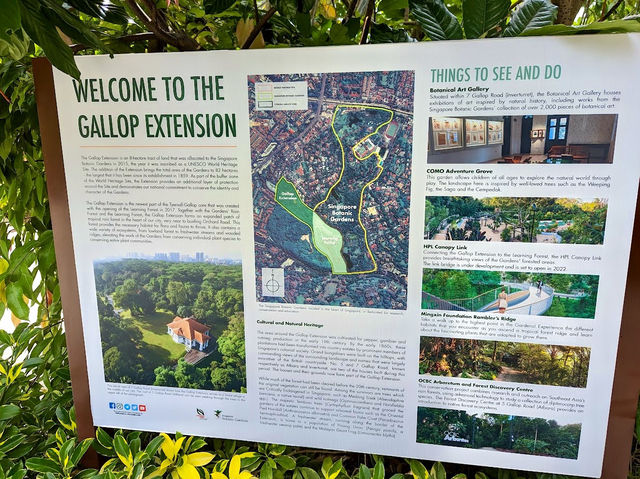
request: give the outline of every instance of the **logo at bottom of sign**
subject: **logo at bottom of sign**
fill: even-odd
[[[127,415],[139,416],[143,413],[147,412],[147,406],[143,404],[126,403],[118,402],[109,402],[108,404],[110,409],[116,414]]]

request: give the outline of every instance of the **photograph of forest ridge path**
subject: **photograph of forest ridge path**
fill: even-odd
[[[435,240],[554,243],[577,244],[603,244],[608,203],[605,198],[559,198],[537,197],[493,197],[435,196],[425,198],[425,224],[424,239]]]
[[[511,382],[586,388],[591,348],[582,347],[467,339],[431,337],[424,336],[420,338],[419,373],[434,376],[445,376]]]
[[[246,392],[246,371],[241,263],[235,260],[214,260],[206,263],[203,253],[196,253],[196,258],[175,253],[155,255],[155,259],[128,258],[99,260],[93,263],[97,296],[105,380],[109,382],[237,392]]]
[[[487,413],[471,414],[465,411],[423,407],[418,407],[417,442],[495,451],[573,459],[577,459],[582,425],[578,423],[568,423],[566,418],[550,419]]]
[[[474,270],[424,269],[422,287],[422,309],[516,314],[594,319],[598,292],[599,276],[595,275],[507,272]]]

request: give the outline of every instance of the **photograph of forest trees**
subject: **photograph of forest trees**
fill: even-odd
[[[433,337],[422,336],[420,340],[419,365],[419,373],[428,375],[483,379],[487,380],[586,388],[590,357],[590,348],[570,346],[549,345],[469,339]]]
[[[138,259],[122,259],[95,261],[94,266],[105,380],[109,382],[239,392],[246,392],[246,373],[242,276],[240,261],[228,261],[213,263],[192,259],[174,260]]]
[[[469,414],[464,411],[422,407],[418,407],[417,420],[417,442],[421,443],[454,446],[478,449],[572,459],[577,459],[581,432],[581,423],[565,423],[561,424],[558,420],[496,414]]]
[[[599,281],[599,276],[594,275],[537,273],[518,272],[510,271],[506,272],[479,270],[424,269],[422,285],[422,309],[432,309],[458,311],[497,312],[546,316],[594,319],[595,313]],[[500,298],[501,292],[506,299],[506,308],[500,312]]]
[[[557,243],[578,244],[603,244],[607,211],[607,200],[602,198],[581,199],[577,198],[517,197],[491,197],[441,196],[425,198],[425,224],[424,239],[432,240]]]

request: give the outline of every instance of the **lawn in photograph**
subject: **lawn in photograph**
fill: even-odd
[[[421,443],[454,446],[477,449],[572,459],[577,459],[580,441],[581,423],[558,422],[561,419],[553,419],[485,413],[471,414],[465,411],[424,407],[418,407],[417,418],[417,442]]]
[[[482,379],[486,380],[586,388],[591,349],[586,347],[535,344],[473,339],[447,338],[423,336],[420,340],[419,363],[419,373],[427,375]]]
[[[602,198],[559,198],[537,197],[480,197],[454,196],[434,196],[425,198],[425,222],[424,239],[432,240],[556,243],[577,244],[603,244],[607,211],[607,200]]]
[[[422,287],[422,309],[500,313],[593,319],[595,315],[599,279],[596,275],[536,273],[529,272],[470,270],[424,269]],[[506,308],[500,310],[500,296],[502,292],[506,299]]]
[[[161,259],[122,258],[95,261],[94,265],[105,379],[108,382],[241,392],[246,392],[246,374],[241,264],[235,261],[206,262],[201,255],[198,260],[182,255],[171,260]]]

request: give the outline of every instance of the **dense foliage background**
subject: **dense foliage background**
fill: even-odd
[[[635,0],[457,0],[447,3],[437,0],[172,0],[0,0],[0,317],[8,308],[13,324],[12,333],[0,329],[0,479],[38,476],[51,479],[96,475],[96,470],[79,468],[80,461],[93,440],[78,441],[73,411],[59,290],[31,69],[32,58],[45,55],[59,69],[77,78],[74,54],[278,47],[421,41],[508,36],[640,31],[639,3]],[[436,464],[429,471],[418,461],[307,450],[264,444],[248,444],[132,432],[98,430],[92,446],[106,458],[100,475],[105,478],[170,476],[174,479],[245,479],[253,474],[263,479],[344,479],[348,477],[363,479],[447,477],[444,466]],[[451,464],[446,468],[461,477],[491,478],[544,477],[549,476],[500,470],[481,470]],[[630,476],[640,477],[637,446]]]

